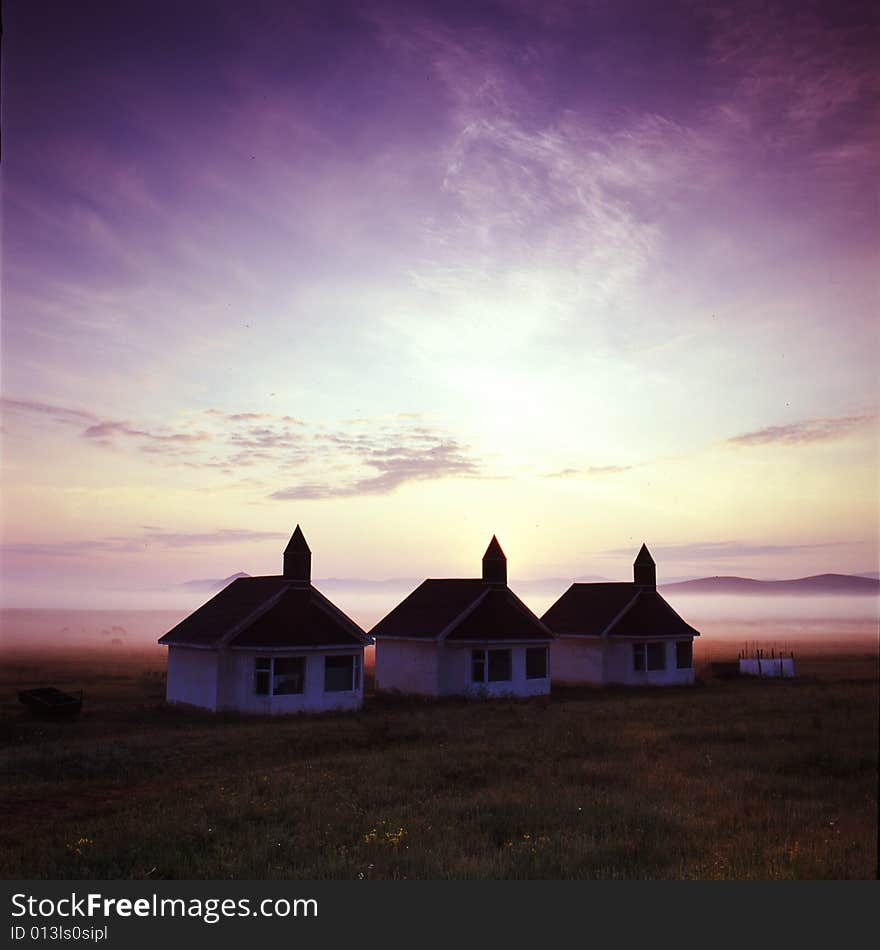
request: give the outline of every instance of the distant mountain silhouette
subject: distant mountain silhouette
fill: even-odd
[[[235,580],[244,577],[251,576],[245,572],[239,572],[222,579],[196,579],[187,581],[177,585],[181,589],[194,592],[216,592],[223,589]]]
[[[880,592],[880,580],[861,576],[842,574],[823,574],[788,580],[764,581],[734,576],[716,576],[659,586],[662,591],[670,593],[693,593],[755,595],[777,594],[828,595],[870,595],[877,596]]]
[[[770,594],[807,595],[879,595],[880,591],[880,580],[863,575],[823,574],[790,580],[765,581],[735,576],[715,576],[657,585],[661,591],[671,593],[762,595]],[[357,591],[366,593],[397,592],[411,589],[422,582],[417,578],[391,578],[383,580],[370,580],[358,578],[323,578],[314,581],[318,589]],[[510,584],[514,589],[532,593],[566,589],[573,583],[607,582],[608,578],[597,576],[583,576],[574,578],[547,577],[530,580],[515,580]],[[238,572],[222,579],[193,579],[177,585],[178,589],[196,593],[217,593],[238,578],[252,576],[245,572]]]
[[[402,577],[374,580],[360,578],[328,577],[316,579],[314,583],[320,590],[373,593],[410,591],[421,583],[424,578],[412,578]],[[516,581],[511,584],[518,590],[531,591],[564,590],[573,583],[596,582],[607,582],[609,578],[597,576],[582,576],[573,578],[559,578],[553,577]],[[245,572],[239,572],[222,579],[195,579],[177,584],[177,589],[197,593],[214,593],[224,588],[238,578],[252,576]]]
[[[373,593],[387,590],[394,591],[411,589],[421,582],[418,578],[390,578],[382,580],[372,580],[360,578],[327,577],[314,579],[314,583],[319,589],[356,591],[368,593]]]
[[[331,578],[317,578],[314,583],[319,589],[373,592],[392,591],[390,592],[410,591],[421,583],[425,578],[391,578],[383,580],[370,580],[359,578]],[[592,576],[585,576],[573,578],[561,578],[551,577],[528,580],[511,579],[510,585],[513,589],[526,591],[535,590],[564,590],[573,583],[608,581],[606,577]]]

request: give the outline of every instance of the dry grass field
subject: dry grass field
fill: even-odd
[[[702,674],[693,689],[554,689],[551,697],[522,701],[428,701],[370,696],[362,713],[267,720],[173,708],[164,705],[164,653],[152,650],[11,656],[0,674],[0,874],[5,878],[181,879],[484,878],[506,879],[635,878],[875,878],[877,873],[878,693],[877,652],[864,650],[844,656],[801,654],[796,681],[723,680]],[[85,689],[83,715],[68,723],[35,719],[16,701],[17,688],[48,683]]]

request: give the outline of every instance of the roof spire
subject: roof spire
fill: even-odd
[[[634,562],[634,584],[639,587],[656,589],[656,565],[645,543],[643,543]]]
[[[507,559],[495,535],[494,534],[482,559],[482,578],[484,583],[507,586]]]
[[[310,584],[311,564],[311,552],[298,523],[283,554],[283,575],[285,579]]]

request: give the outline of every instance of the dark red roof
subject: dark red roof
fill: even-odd
[[[370,630],[371,637],[406,637],[435,640],[443,636],[451,640],[551,639],[552,635],[533,613],[508,588],[489,585],[481,579],[427,579]]]
[[[700,636],[699,632],[685,622],[657,591],[641,589],[633,602],[613,623],[607,634],[613,636],[627,636],[687,637]]]
[[[666,637],[685,636],[699,636],[699,632],[686,623],[656,590],[639,587],[632,583],[578,583],[571,586],[548,610],[541,619],[556,635]]]
[[[232,648],[261,647],[362,645],[367,640],[364,632],[313,587],[292,586],[264,613],[228,642]]]
[[[424,581],[396,607],[373,627],[370,636],[398,636],[434,639],[486,590],[486,586],[481,579],[429,579]]]
[[[161,645],[192,645],[213,648],[222,644],[234,647],[274,647],[344,646],[369,643],[370,639],[363,630],[311,585],[291,582],[281,576],[238,578],[158,640]]]
[[[519,640],[536,639],[551,640],[553,635],[526,606],[507,588],[491,588],[478,602],[454,627],[447,635],[448,641]]]
[[[283,590],[285,582],[281,576],[262,576],[236,579],[159,639],[159,643],[186,643],[211,646],[236,625],[245,620]]]
[[[636,596],[637,590],[633,583],[574,583],[545,613],[541,619],[554,633],[599,636],[615,618]]]

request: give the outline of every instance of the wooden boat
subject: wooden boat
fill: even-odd
[[[75,717],[81,711],[83,694],[81,689],[77,695],[64,692],[54,687],[43,687],[19,691],[18,695],[20,702],[29,707],[33,714],[62,718]]]

